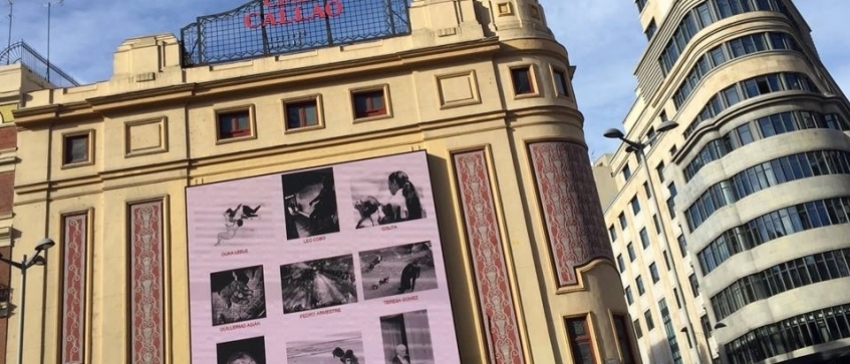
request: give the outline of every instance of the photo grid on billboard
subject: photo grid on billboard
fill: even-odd
[[[187,223],[189,252],[191,341],[193,363],[349,363],[408,363],[413,364],[460,363],[431,186],[426,152],[415,152],[191,187],[187,188]]]

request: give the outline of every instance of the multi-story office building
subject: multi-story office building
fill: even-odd
[[[392,363],[409,354],[412,363],[638,363],[618,274],[606,235],[571,83],[573,71],[564,48],[553,37],[538,1],[325,1],[256,1],[227,12],[200,18],[176,36],[165,34],[128,39],[115,52],[111,79],[93,84],[26,93],[22,108],[15,111],[19,143],[15,196],[16,259],[46,235],[56,240],[44,269],[31,269],[23,350],[24,362],[224,363],[263,357],[267,363],[301,362],[302,356]],[[411,243],[415,234],[438,234],[441,245],[422,243],[371,255],[367,262],[355,244]],[[339,163],[365,160],[373,166],[411,171],[428,162],[424,174],[366,174],[358,185],[345,172],[364,174]],[[362,186],[373,186],[376,198],[352,199]],[[372,201],[392,193],[376,220]],[[237,268],[250,259],[272,262],[263,268]],[[9,355],[17,357],[17,334],[9,335]],[[414,255],[420,257],[409,267],[396,261]],[[394,224],[395,216],[412,218],[415,210],[418,220]],[[399,154],[417,163],[397,166]],[[351,263],[339,248],[360,256]],[[276,197],[261,202],[254,197],[265,193]],[[314,338],[324,324],[325,341]],[[389,287],[390,298],[374,300]],[[366,225],[392,223],[370,231]]]
[[[23,96],[28,92],[59,86],[72,86],[78,83],[55,65],[49,65],[43,57],[26,43],[22,41],[12,44],[0,51],[0,257],[10,257],[17,232],[13,224],[13,205],[15,174],[15,169],[17,158],[17,136],[13,112],[20,107]],[[0,363],[7,363],[7,331],[16,329],[8,325],[10,317],[21,312],[11,300],[14,296],[10,287],[10,275],[12,267],[7,264],[0,263]]]
[[[731,363],[817,363],[847,352],[850,341],[850,242],[844,238],[850,233],[850,152],[850,106],[819,58],[807,24],[790,0],[699,0],[678,1],[638,0],[637,7],[649,43],[636,68],[639,95],[623,124],[626,142],[612,155],[596,162],[596,169],[607,169],[617,188],[607,188],[614,200],[603,208],[644,361],[656,363],[703,363],[719,359]]]

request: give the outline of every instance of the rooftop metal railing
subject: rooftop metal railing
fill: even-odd
[[[23,41],[18,41],[0,52],[0,65],[21,64],[25,66],[37,75],[57,87],[65,87],[80,86],[79,82],[56,66],[52,64],[44,57]]]

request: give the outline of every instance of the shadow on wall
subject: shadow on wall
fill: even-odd
[[[492,19],[492,10],[485,7],[479,2],[475,1],[473,4],[476,17],[478,21],[482,26],[484,33],[485,37],[490,37],[495,36],[495,33],[491,27]]]

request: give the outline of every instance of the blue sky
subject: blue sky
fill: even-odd
[[[585,116],[585,130],[592,155],[596,157],[617,147],[617,142],[600,137],[604,129],[621,126],[622,120],[634,101],[636,82],[632,71],[647,42],[637,19],[638,11],[632,0],[540,0],[555,35],[568,49],[571,62],[578,67],[574,85],[580,109]],[[53,6],[51,54],[52,61],[81,82],[88,83],[110,78],[112,68],[112,53],[123,40],[142,35],[170,32],[179,36],[180,28],[193,22],[197,16],[222,12],[243,4],[245,0],[144,0],[138,1],[68,0],[61,6]],[[850,93],[850,39],[846,16],[850,11],[850,0],[795,0],[811,28],[821,58],[844,91]],[[23,39],[41,53],[46,54],[47,0],[14,0],[13,41]],[[0,48],[4,48],[8,34],[8,0],[3,0],[0,4]]]

